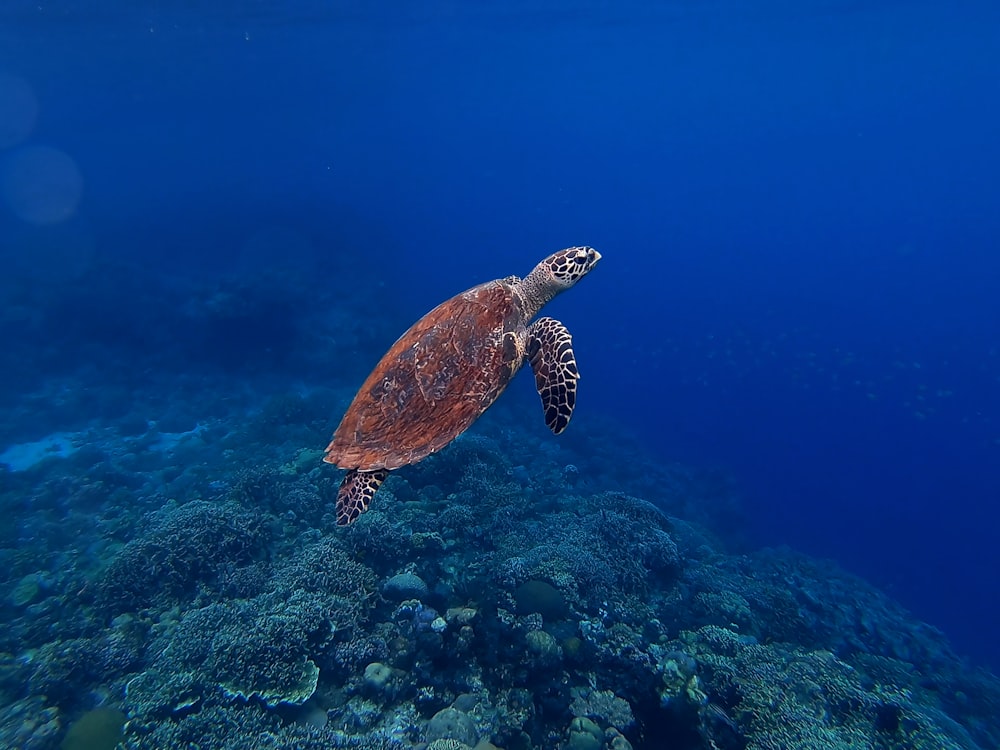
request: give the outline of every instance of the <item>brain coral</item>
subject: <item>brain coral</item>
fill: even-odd
[[[429,592],[427,584],[418,576],[411,572],[404,572],[395,575],[386,580],[382,587],[383,593],[387,598],[396,601],[402,601],[408,599],[425,599]]]

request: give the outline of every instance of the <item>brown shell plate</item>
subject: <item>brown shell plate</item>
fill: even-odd
[[[485,283],[447,300],[419,320],[391,347],[360,388],[329,444],[325,460],[345,469],[394,469],[420,460],[444,447],[469,427],[500,395],[523,362],[523,345],[526,322],[518,299],[514,295],[510,279]]]

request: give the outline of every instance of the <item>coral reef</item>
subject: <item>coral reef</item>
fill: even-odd
[[[64,435],[72,448],[14,470],[0,466],[0,505],[12,519],[0,529],[0,746],[47,750],[105,730],[128,750],[198,747],[204,750],[362,748],[617,750],[756,750],[794,748],[897,750],[1000,747],[1000,681],[955,656],[942,634],[918,621],[882,593],[831,565],[783,549],[730,552],[741,510],[730,481],[722,473],[654,462],[613,425],[574,429],[559,448],[503,402],[447,449],[390,476],[372,509],[346,530],[337,528],[332,509],[340,475],[319,460],[332,418],[351,397],[344,380],[381,352],[358,350],[362,321],[343,313],[290,322],[291,287],[273,290],[234,280],[226,284],[185,286],[172,321],[160,321],[137,299],[135,320],[116,322],[96,308],[72,330],[93,333],[86,344],[55,337],[87,362],[115,360],[117,334],[146,335],[143,374],[88,390],[91,370],[38,384],[32,397],[12,406],[1,426],[11,445],[46,444],[46,435]],[[238,388],[225,373],[257,341],[228,335],[236,328],[258,325],[270,352],[250,358],[254,380]],[[273,369],[293,359],[317,381],[337,373],[334,387],[289,386]],[[31,335],[53,332],[49,316],[65,309],[49,299]],[[225,346],[193,370],[169,359]],[[59,422],[53,414],[96,414],[104,421]],[[168,334],[168,322],[193,338],[177,343]],[[133,286],[134,295],[165,293]]]
[[[235,505],[195,501],[175,508],[167,506],[151,519],[149,529],[144,535],[128,543],[114,559],[100,584],[101,595],[113,612],[142,608],[159,599],[172,603],[195,595],[200,587],[223,586],[226,574],[251,565],[267,555],[270,528],[265,517],[247,508]]]

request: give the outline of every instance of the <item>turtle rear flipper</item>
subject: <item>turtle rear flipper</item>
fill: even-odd
[[[565,430],[571,418],[576,401],[576,391],[579,374],[572,346],[572,337],[568,330],[561,322],[549,317],[542,317],[528,328],[528,341],[526,357],[534,372],[536,387],[542,401],[545,423],[556,436]]]
[[[337,526],[346,526],[355,521],[368,508],[374,495],[389,473],[387,469],[381,469],[370,471],[355,470],[348,471],[343,480],[339,489],[336,504]]]

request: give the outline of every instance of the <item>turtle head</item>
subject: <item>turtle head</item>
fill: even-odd
[[[595,267],[601,256],[595,249],[585,246],[564,249],[548,257],[539,264],[533,273],[539,272],[543,275],[547,275],[556,293],[572,286],[581,278]]]
[[[585,246],[566,248],[542,260],[519,284],[521,295],[527,306],[528,318],[533,317],[543,305],[561,292],[571,287],[594,268],[601,256],[595,249]]]

